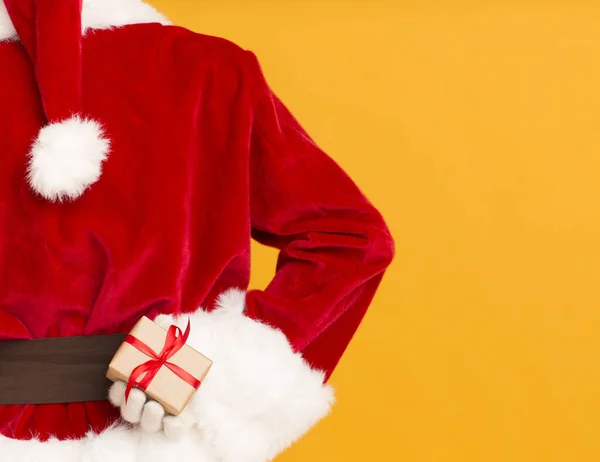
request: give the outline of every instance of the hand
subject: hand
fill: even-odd
[[[120,408],[122,418],[126,421],[132,424],[138,424],[145,431],[149,433],[154,433],[163,431],[166,437],[170,439],[178,439],[188,430],[193,426],[194,422],[193,418],[185,410],[177,416],[168,415],[161,404],[156,401],[149,399],[142,390],[135,388],[131,390],[128,400],[125,403],[125,397],[126,383],[122,381],[117,381],[110,387],[109,394],[109,401],[116,407]]]

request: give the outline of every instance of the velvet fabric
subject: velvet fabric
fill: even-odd
[[[210,309],[218,294],[231,287],[247,288],[249,280],[251,238],[280,250],[275,276],[266,289],[247,292],[247,315],[281,329],[294,347],[313,367],[331,374],[356,330],[394,254],[393,241],[383,218],[342,169],[314,143],[291,113],[270,89],[254,55],[224,40],[156,24],[136,24],[113,30],[89,31],[83,40],[82,85],[82,112],[101,122],[111,140],[111,151],[100,180],[74,202],[52,203],[34,194],[26,182],[27,152],[46,119],[29,54],[19,41],[0,42],[0,199],[0,340],[127,332],[142,315],[191,313],[202,305]],[[107,401],[53,405],[0,406],[0,433],[12,439],[80,438],[91,428],[100,432],[117,419],[118,413]]]
[[[70,0],[57,2],[32,0],[3,0],[11,17],[21,42],[28,52],[34,71],[46,119],[51,122],[67,118],[74,112],[79,112],[81,108],[82,38],[81,0]],[[56,26],[50,18],[61,17],[61,34],[56,34]]]

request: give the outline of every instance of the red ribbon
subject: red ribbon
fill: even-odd
[[[160,354],[155,353],[150,347],[132,335],[128,335],[124,341],[137,349],[151,358],[150,360],[136,367],[132,372],[128,381],[125,396],[126,402],[133,386],[145,391],[153,380],[160,369],[164,366],[168,368],[180,378],[196,389],[200,387],[201,382],[179,366],[168,361],[171,357],[185,345],[190,333],[190,323],[189,319],[186,330],[183,334],[180,328],[174,325],[170,326],[167,332],[165,344]]]

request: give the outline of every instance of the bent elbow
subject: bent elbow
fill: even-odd
[[[396,246],[394,237],[392,235],[389,227],[383,219],[379,216],[379,220],[368,229],[366,235],[369,245],[369,257],[368,259],[373,262],[377,262],[384,270],[391,264],[395,257],[396,253]]]

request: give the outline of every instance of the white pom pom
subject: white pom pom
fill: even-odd
[[[61,122],[48,125],[42,129],[33,145],[29,157],[28,180],[33,190],[51,201],[61,201],[67,199],[77,199],[87,188],[98,180],[101,174],[103,161],[107,158],[110,148],[110,141],[105,137],[101,126],[96,121],[74,116]]]

